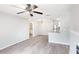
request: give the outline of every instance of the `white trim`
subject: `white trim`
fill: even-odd
[[[71,33],[72,34],[79,36],[79,32],[73,30],[70,31]]]
[[[49,40],[49,43],[53,43],[65,45],[69,45],[71,44],[60,42],[50,42]]]
[[[26,41],[24,40],[28,40],[26,39],[19,41],[11,44],[3,47],[1,48],[0,49],[1,50],[2,50],[9,47],[21,42]]]

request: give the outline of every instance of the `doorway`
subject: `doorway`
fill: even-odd
[[[33,27],[32,23],[29,23],[29,38],[32,38],[33,36]]]

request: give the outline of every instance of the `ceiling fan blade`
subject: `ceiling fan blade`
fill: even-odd
[[[26,12],[24,11],[20,12],[16,13],[19,14]]]
[[[33,9],[35,9],[39,7],[37,5],[33,5]]]
[[[30,14],[30,16],[33,16],[33,14]]]
[[[26,10],[18,6],[14,5],[9,5],[12,7],[18,8],[24,10]]]
[[[42,12],[34,11],[33,10],[34,13],[41,14],[42,16],[43,13]]]

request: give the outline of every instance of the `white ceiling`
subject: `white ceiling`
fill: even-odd
[[[44,17],[45,18],[45,14],[47,14],[51,15],[51,17],[56,17],[61,16],[67,13],[68,12],[69,12],[70,5],[66,4],[43,4],[39,5],[38,3],[39,9],[38,10],[43,12],[44,14],[44,15],[42,15],[34,14],[34,17],[32,18],[37,18]],[[22,10],[22,9],[14,7],[10,4],[0,4],[0,11],[3,12],[17,16],[24,18],[29,18],[30,17],[28,13],[25,13],[17,15],[16,13],[24,10]],[[15,5],[18,6],[18,4]],[[24,8],[24,7],[23,6],[23,8]]]

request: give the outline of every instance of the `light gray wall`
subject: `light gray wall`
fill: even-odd
[[[71,20],[71,29],[77,32],[79,32],[79,4],[74,4],[73,6],[72,4],[71,13],[71,17],[72,15]]]
[[[69,38],[69,34],[66,32],[56,33],[50,32],[48,35],[48,39],[49,43],[55,43],[60,44],[69,45],[70,41]]]
[[[39,23],[35,21],[33,22],[32,23],[33,27],[32,25],[33,29],[33,37],[39,35],[38,33],[39,27]]]
[[[51,20],[49,19],[43,19],[41,19],[45,21],[43,21],[38,23],[39,25],[38,34],[41,35],[49,35],[47,34],[53,30],[53,22],[50,21],[50,22],[46,20]]]
[[[71,15],[70,28],[71,33],[70,44],[70,53],[75,54],[76,54],[76,45],[79,45],[79,4],[75,4],[71,6]]]
[[[46,16],[44,17],[44,22],[38,26],[42,29],[39,30],[39,34],[48,35],[49,32],[53,30],[51,29],[52,28],[51,26],[52,24],[51,21],[50,22],[48,22],[50,20],[49,18],[51,18],[52,21],[53,19],[60,18],[60,23],[61,23],[61,32],[69,32],[69,28],[71,27],[69,25],[71,24],[69,22],[70,22],[70,16],[72,15],[70,14],[70,7],[71,5],[68,5],[68,4],[47,4],[47,5],[41,5],[41,9],[43,9],[44,10],[44,13],[47,13],[51,15],[46,17]],[[45,6],[45,7],[44,6]],[[44,7],[44,8],[43,8]]]
[[[27,20],[25,19],[20,18],[6,13],[0,12],[0,49],[2,49],[9,46],[14,44],[20,42],[29,38],[28,33],[29,32],[28,29],[29,28],[28,25]]]

